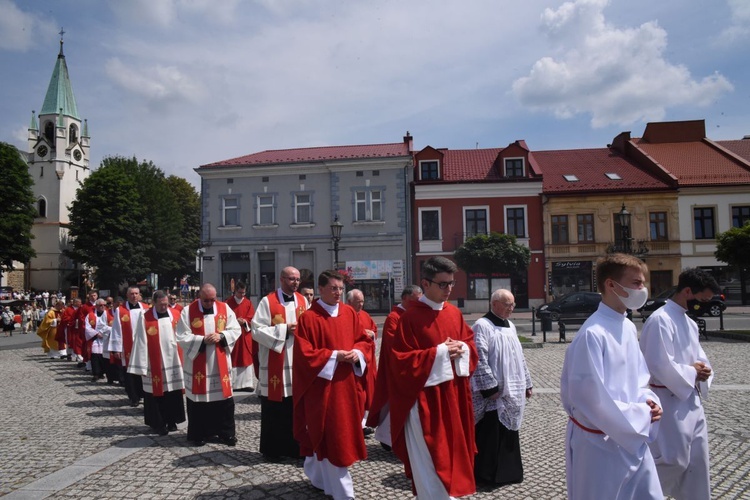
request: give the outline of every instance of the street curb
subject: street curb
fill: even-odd
[[[747,342],[750,342],[750,335],[737,333],[730,331],[707,331],[706,334],[709,338],[711,337],[732,340]]]

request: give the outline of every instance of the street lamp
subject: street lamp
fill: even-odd
[[[328,249],[334,252],[334,268],[338,271],[339,263],[339,250],[345,250],[339,247],[343,225],[338,219],[338,215],[335,215],[334,222],[330,225],[331,229],[331,238],[333,245],[333,249]]]
[[[629,254],[633,252],[631,252],[631,241],[630,232],[631,214],[626,208],[623,202],[620,212],[618,213],[618,217],[620,225],[623,253]]]

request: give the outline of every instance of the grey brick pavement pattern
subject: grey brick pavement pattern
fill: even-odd
[[[142,408],[130,408],[121,387],[92,382],[71,362],[46,359],[36,348],[0,351],[0,494],[13,498],[180,498],[225,499],[235,498],[302,499],[326,498],[308,483],[296,461],[266,465],[258,452],[259,424],[259,403],[255,395],[238,395],[236,416],[239,442],[235,449],[213,442],[201,448],[186,447],[184,428],[165,437],[149,435],[142,421]],[[702,343],[717,372],[710,400],[705,403],[708,418],[714,497],[724,499],[750,498],[750,431],[747,423],[750,410],[750,343],[712,341]],[[470,498],[565,499],[564,437],[566,418],[558,397],[559,377],[566,344],[547,343],[543,348],[525,351],[537,392],[529,402],[521,434],[526,480],[520,485],[481,490]],[[357,497],[370,499],[413,498],[399,462],[371,439],[367,441],[369,459],[351,467]]]

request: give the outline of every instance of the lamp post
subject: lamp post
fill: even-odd
[[[339,267],[339,251],[344,249],[339,247],[339,243],[341,239],[341,233],[343,228],[343,224],[338,220],[338,215],[335,215],[334,222],[330,225],[331,231],[331,239],[333,244],[333,248],[328,250],[334,252],[334,267],[337,271]]]
[[[622,249],[623,253],[630,254],[632,253],[631,248],[630,226],[631,220],[631,214],[626,208],[623,202],[620,212],[618,213],[618,217],[620,225],[622,245]]]

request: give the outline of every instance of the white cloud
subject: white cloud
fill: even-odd
[[[22,11],[10,0],[0,0],[0,45],[0,50],[21,51],[26,51],[33,47],[36,43],[35,37],[40,37],[45,40],[50,38],[56,30],[55,26],[49,21],[38,15]]]
[[[130,0],[126,2],[121,0],[111,0],[110,7],[117,17],[127,23],[144,23],[161,27],[170,27],[182,20],[183,16],[222,25],[232,24],[236,21],[235,12],[239,0]]]
[[[731,25],[721,33],[720,40],[725,42],[732,43],[750,37],[750,2],[747,0],[727,0],[731,15]]]
[[[105,72],[114,83],[131,93],[143,98],[151,104],[168,104],[172,102],[195,102],[201,97],[202,93],[201,85],[174,66],[156,65],[145,67],[127,65],[117,58],[112,58],[105,64]]]
[[[685,66],[672,64],[665,57],[667,34],[656,22],[647,22],[636,28],[620,29],[606,22],[603,11],[609,0],[576,0],[564,4],[556,10],[546,9],[542,15],[542,29],[561,46],[559,55],[543,57],[534,64],[528,76],[517,79],[513,84],[513,92],[523,105],[536,110],[552,111],[558,118],[569,118],[578,114],[590,114],[592,126],[627,125],[640,120],[659,120],[664,118],[667,108],[678,106],[706,105],[733,87],[725,77],[717,73],[696,81]]]

